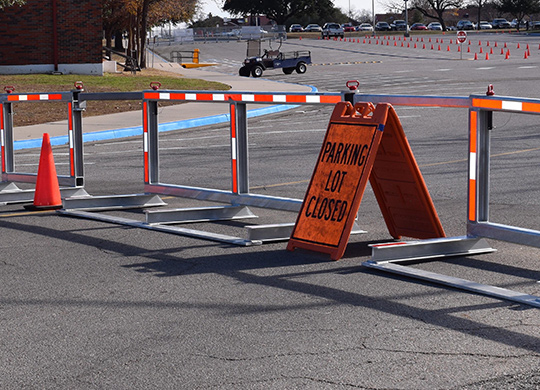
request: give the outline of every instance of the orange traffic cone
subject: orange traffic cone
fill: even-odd
[[[24,207],[31,210],[45,210],[58,209],[62,208],[61,196],[59,186],[49,135],[48,133],[44,133],[43,138],[39,164],[33,205],[28,205]]]
[[[478,60],[477,52],[476,54],[475,52],[474,59],[474,60]]]

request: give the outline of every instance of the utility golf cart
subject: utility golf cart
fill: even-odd
[[[301,75],[307,71],[307,65],[311,63],[311,51],[280,52],[281,42],[277,50],[265,50],[261,56],[261,40],[248,40],[247,57],[239,71],[239,76],[249,77],[250,73],[254,77],[261,77],[264,70],[281,68],[285,74],[290,74],[295,71]]]

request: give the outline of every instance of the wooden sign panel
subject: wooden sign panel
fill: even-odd
[[[369,103],[360,103],[353,108],[349,102],[340,102],[336,106],[332,114],[324,141],[318,158],[316,166],[294,229],[286,249],[291,250],[298,247],[328,253],[334,261],[343,256],[350,234],[376,155],[383,132],[389,105],[379,104],[376,109]]]

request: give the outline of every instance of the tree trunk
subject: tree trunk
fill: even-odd
[[[124,50],[123,43],[122,35],[123,35],[122,31],[118,30],[117,30],[114,35],[115,39],[114,40],[114,49],[118,51],[122,51]]]

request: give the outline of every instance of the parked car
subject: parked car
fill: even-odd
[[[377,22],[375,26],[375,30],[378,31],[389,31],[391,30],[391,26],[386,22]]]
[[[357,27],[357,31],[373,31],[373,27],[368,23],[363,23],[358,26]]]
[[[456,26],[457,28],[457,30],[474,30],[475,28],[474,24],[471,21],[467,20],[459,20]]]
[[[492,25],[489,22],[485,21],[480,21],[479,24],[479,29],[482,30],[492,29]]]
[[[526,21],[524,20],[519,21],[519,24],[517,20],[517,19],[513,19],[510,23],[512,28],[525,29],[526,27]]]
[[[427,27],[422,23],[414,23],[411,27],[410,29],[413,30],[427,30]]]
[[[321,32],[322,30],[322,28],[317,24],[308,24],[304,29],[305,32]]]
[[[447,26],[447,31],[456,31],[457,29],[457,27],[455,26]]]
[[[496,29],[512,28],[510,27],[512,27],[510,23],[506,19],[502,18],[495,18],[491,23],[492,27]]]
[[[321,32],[322,38],[336,37],[340,37],[343,38],[344,36],[344,29],[337,23],[326,23],[323,27]]]
[[[391,25],[393,30],[398,31],[406,31],[408,28],[408,24],[403,20],[395,20]]]
[[[438,31],[442,31],[443,29],[441,23],[437,22],[432,22],[428,24],[427,29],[429,30]]]
[[[343,28],[344,32],[352,32],[356,30],[356,28],[351,24],[353,23],[344,23],[341,27]]]
[[[299,24],[291,24],[290,29],[289,27],[289,32],[302,32],[304,31],[303,27]]]

